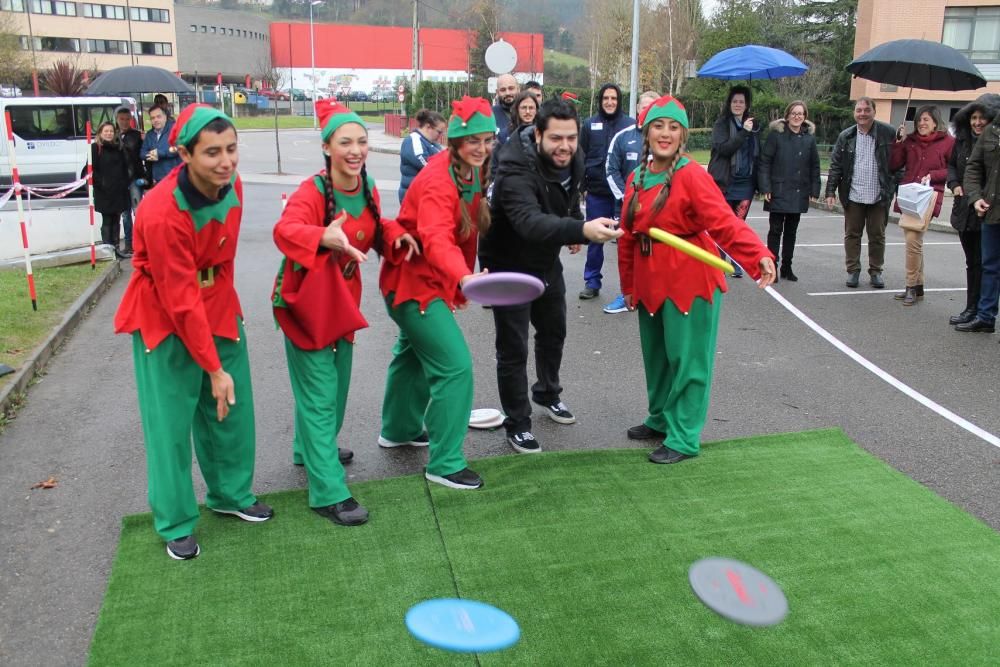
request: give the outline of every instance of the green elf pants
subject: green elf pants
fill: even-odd
[[[148,495],[156,531],[166,542],[193,534],[199,515],[192,479],[192,433],[198,462],[207,487],[206,505],[210,508],[231,511],[245,508],[257,502],[251,490],[255,461],[255,432],[253,397],[244,327],[239,323],[239,339],[235,341],[219,337],[214,338],[223,369],[233,377],[236,402],[222,422],[217,421],[217,401],[212,397],[210,376],[194,361],[177,335],[171,335],[148,353],[139,332],[133,333],[133,349],[139,405],[147,455]]]
[[[338,457],[337,435],[343,424],[352,367],[353,345],[345,340],[338,341],[336,349],[304,350],[297,347],[286,336],[285,347],[292,390],[295,398],[295,437],[293,447],[294,461],[304,463],[309,481],[309,507],[326,507],[343,501],[352,496],[346,484],[346,473]]]
[[[407,301],[393,308],[391,293],[386,300],[389,315],[399,327],[400,331],[389,368],[382,412],[382,436],[388,440],[404,442],[420,436],[426,423],[429,440],[429,459],[426,469],[429,473],[440,476],[452,474],[468,467],[461,448],[467,432],[474,391],[471,355],[453,313],[441,299],[434,299],[422,314],[417,301]]]
[[[646,378],[649,415],[645,421],[647,427],[667,433],[663,445],[683,454],[694,456],[700,452],[700,435],[707,417],[719,319],[723,294],[717,289],[714,294],[712,304],[697,296],[687,315],[680,312],[670,300],[666,301],[657,313],[651,315],[640,303],[639,314],[639,330]]]

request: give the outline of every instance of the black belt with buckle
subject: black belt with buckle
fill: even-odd
[[[221,265],[216,265],[207,268],[199,269],[197,272],[198,283],[201,288],[206,288],[214,285],[216,276],[220,273]]]

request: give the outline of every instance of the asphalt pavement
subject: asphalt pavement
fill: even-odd
[[[147,511],[145,463],[128,336],[114,336],[111,322],[131,269],[127,270],[50,363],[47,374],[36,383],[18,417],[0,437],[0,536],[0,665],[83,664],[107,582],[123,515]],[[859,445],[903,473],[1000,530],[1000,450],[894,388],[816,334],[747,278],[730,280],[723,307],[711,407],[702,440],[709,441],[816,428],[840,427]],[[925,240],[927,298],[914,307],[904,307],[891,296],[903,286],[903,234],[889,226],[884,290],[845,288],[841,215],[815,210],[803,217],[794,266],[800,282],[781,281],[774,289],[841,342],[889,374],[990,433],[1000,433],[996,373],[1000,349],[997,335],[955,333],[946,320],[964,307],[964,259],[956,236],[931,231]],[[257,493],[306,487],[305,472],[291,463],[292,399],[280,335],[274,327],[268,301],[279,258],[270,233],[280,213],[280,197],[321,165],[317,136],[306,131],[281,134],[284,175],[273,175],[273,134],[241,134],[246,207],[237,260],[237,287],[243,303],[252,364],[257,426]],[[562,370],[563,398],[579,419],[577,424],[563,427],[536,413],[534,431],[545,451],[635,447],[624,431],[644,418],[645,392],[635,313],[604,315],[600,307],[617,295],[616,246],[608,245],[604,287],[598,300],[579,301],[584,255],[563,254],[568,292],[568,333]],[[359,333],[347,417],[339,442],[357,453],[348,470],[350,482],[420,472],[426,452],[382,450],[376,444],[385,373],[396,331],[377,292],[377,261],[373,254],[361,270],[365,287],[362,308],[371,326]],[[475,407],[497,407],[491,311],[473,305],[458,315],[475,360]],[[386,217],[397,213],[398,157],[372,153],[368,166],[379,184]],[[469,433],[465,449],[471,459],[512,454],[500,431]],[[747,222],[763,237],[767,227],[766,215],[756,203]],[[669,511],[672,466],[664,466],[663,507]],[[54,475],[56,488],[30,491],[31,485]],[[370,506],[373,522],[394,508]],[[639,451],[635,465],[650,465]]]

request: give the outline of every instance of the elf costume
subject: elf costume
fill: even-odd
[[[137,211],[133,239],[133,273],[114,320],[115,332],[132,334],[138,396],[147,456],[148,494],[157,533],[167,542],[192,535],[198,519],[198,508],[191,477],[191,439],[208,489],[205,503],[210,509],[233,513],[257,503],[251,490],[255,458],[254,406],[241,307],[234,286],[234,264],[242,211],[242,184],[235,172],[231,184],[224,187],[214,202],[192,185],[186,165],[178,166],[145,196]],[[229,120],[223,113],[203,105],[191,105],[179,116],[169,139],[172,145],[189,145],[207,124],[218,118]],[[219,422],[209,374],[222,368],[232,376],[236,401],[223,421]]]
[[[369,192],[377,211],[381,203],[372,178],[364,186],[360,178],[350,192],[334,188],[334,211],[328,211],[327,188],[331,183],[325,171],[300,183],[274,229],[274,241],[284,256],[279,270],[272,299],[276,319],[285,336],[285,346],[295,403],[295,438],[293,452],[295,463],[304,463],[309,479],[309,505],[314,508],[331,506],[350,498],[343,466],[338,459],[337,435],[343,423],[351,374],[355,326],[366,326],[359,310],[362,288],[357,263],[348,256],[321,246],[321,240],[328,224],[343,213],[348,217],[342,227],[352,246],[366,254],[380,238],[379,253],[388,256],[396,239],[406,232],[394,220],[377,220],[365,194]],[[330,99],[315,102],[324,144],[343,124],[354,123],[366,127],[360,116]],[[304,296],[303,290],[315,289],[301,316],[287,301],[292,291]],[[331,282],[324,290],[304,286],[306,277]],[[308,276],[318,270],[322,274]]]
[[[479,168],[474,169],[468,182],[459,177],[451,162],[451,152],[446,150],[432,157],[411,184],[397,220],[422,246],[423,253],[407,262],[395,259],[383,263],[379,284],[391,318],[401,327],[388,373],[382,412],[382,439],[403,444],[422,435],[426,423],[430,451],[426,474],[444,478],[467,468],[462,450],[473,399],[472,358],[452,311],[466,302],[459,285],[461,278],[474,272],[478,235],[475,225],[482,194]],[[481,98],[466,98],[454,103],[448,131],[449,139],[497,131],[490,104]],[[462,207],[466,208],[473,225],[470,231],[462,233]]]
[[[666,434],[662,445],[688,457],[699,454],[700,436],[707,414],[722,295],[727,289],[723,273],[665,244],[653,242],[647,233],[654,227],[670,232],[712,253],[718,253],[716,242],[756,280],[760,277],[760,260],[772,256],[756,234],[734,215],[709,174],[699,165],[681,156],[671,176],[667,170],[657,173],[641,165],[628,177],[622,214],[624,233],[618,245],[620,279],[623,295],[630,296],[639,312],[640,337],[646,378],[649,414],[644,423],[647,428]],[[651,105],[639,123],[645,127],[659,118],[674,120],[688,128],[687,112],[677,99],[665,95]],[[670,190],[662,209],[656,212],[654,201],[665,186]],[[633,216],[628,213],[634,191],[638,190],[639,209]]]

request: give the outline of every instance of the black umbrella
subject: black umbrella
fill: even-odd
[[[973,90],[986,86],[986,80],[976,66],[964,55],[952,47],[933,41],[913,39],[902,39],[884,43],[873,48],[852,61],[846,68],[853,75],[871,81],[904,86],[915,87],[927,90]]]
[[[195,94],[194,88],[172,72],[161,68],[149,66],[127,66],[111,70],[100,75],[93,81],[86,91],[86,95],[105,95],[120,96],[138,93],[184,93]]]

